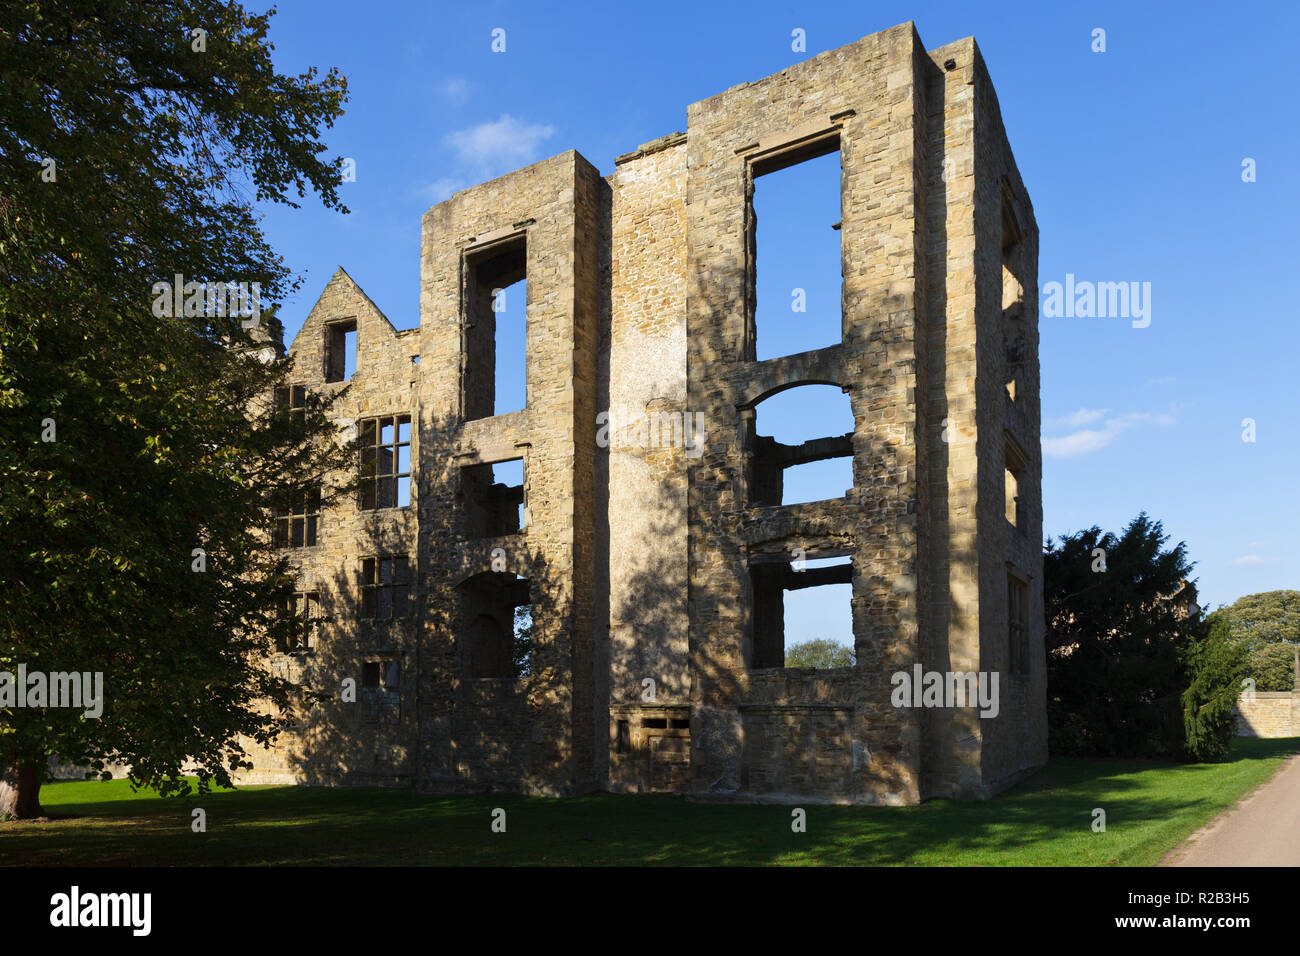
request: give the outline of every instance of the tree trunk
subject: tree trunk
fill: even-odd
[[[39,803],[39,794],[41,783],[41,766],[37,763],[20,763],[16,765],[8,765],[0,769],[0,819],[7,814],[14,819],[32,819],[43,815],[42,809]]]

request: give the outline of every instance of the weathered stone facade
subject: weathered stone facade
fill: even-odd
[[[687,128],[618,158],[608,178],[572,151],[458,193],[423,216],[420,328],[398,333],[342,269],[332,279],[290,348],[297,381],[312,390],[340,390],[338,425],[356,435],[368,419],[410,416],[410,505],[365,509],[351,500],[324,508],[315,545],[292,549],[304,589],[333,617],[311,650],[275,659],[297,679],[332,691],[354,678],[358,701],[322,704],[272,752],[256,751],[254,781],[406,784],[441,791],[504,789],[543,794],[667,791],[745,799],[907,804],[932,796],[988,797],[1046,761],[1037,336],[1037,230],[979,50],[970,38],[927,53],[909,22],[689,106]],[[753,180],[767,172],[837,150],[841,159],[842,335],[839,345],[758,362],[755,357]],[[782,668],[780,618],[783,589],[800,586],[794,556],[849,558],[856,666],[823,671]],[[854,432],[783,451],[754,431],[755,407],[773,394],[804,383],[838,384],[853,405]],[[527,275],[527,407],[492,414],[492,288]],[[996,717],[973,706],[895,706],[895,674],[978,672],[999,677]],[[780,469],[835,454],[852,455],[854,487],[836,500],[780,506]],[[685,432],[666,441],[624,441],[602,426],[605,411],[629,408]],[[349,382],[329,382],[333,335],[356,321],[358,363]],[[515,607],[531,607],[531,662],[526,677],[508,669]],[[492,484],[482,465],[522,459],[523,491]],[[401,457],[400,418],[387,454]]]
[[[1280,692],[1255,692],[1253,699],[1239,698],[1235,710],[1238,736],[1270,738],[1300,737],[1300,691]]]
[[[1242,694],[1237,700],[1235,711],[1237,726],[1237,735],[1266,738],[1300,737],[1300,649],[1295,654],[1293,688],[1288,692],[1264,692],[1251,690]]]

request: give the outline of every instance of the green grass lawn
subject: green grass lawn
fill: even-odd
[[[244,788],[197,797],[162,799],[148,793],[132,793],[126,781],[53,783],[42,788],[42,801],[51,820],[31,823],[0,823],[0,864],[79,865],[469,865],[492,864],[662,865],[1149,865],[1270,775],[1285,757],[1300,750],[1300,739],[1238,740],[1230,760],[1220,764],[1179,765],[1144,761],[1053,759],[1048,767],[998,799],[978,802],[935,800],[913,808],[807,806],[807,833],[792,833],[790,807],[694,803],[678,797],[597,795],[567,800],[494,795],[431,798],[408,791],[277,787]],[[489,826],[495,806],[507,811],[507,833],[493,833]],[[191,832],[191,808],[207,811],[207,833]],[[1094,807],[1106,809],[1106,833],[1091,831]]]

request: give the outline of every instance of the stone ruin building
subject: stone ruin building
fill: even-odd
[[[1046,762],[1036,221],[1004,132],[994,88],[973,38],[927,51],[908,22],[688,106],[686,128],[618,157],[608,177],[573,150],[457,193],[423,215],[419,328],[398,331],[342,269],[333,276],[291,345],[297,404],[307,392],[338,393],[337,424],[361,445],[362,491],[324,509],[309,500],[277,527],[299,576],[299,613],[328,617],[306,647],[286,648],[271,663],[296,681],[330,691],[331,699],[290,725],[272,752],[249,747],[257,767],[244,781],[396,785],[436,792],[668,792],[737,800],[910,804],[932,797],[987,798]],[[757,360],[754,193],[767,173],[835,152],[841,164],[841,339],[837,345]],[[787,590],[850,582],[856,666],[820,670],[784,668],[783,600]],[[852,409],[853,432],[787,446],[756,432],[756,411],[769,396],[810,383],[838,385]],[[526,407],[502,414],[494,407],[495,293],[526,279]],[[895,674],[998,675],[996,715],[958,697],[946,706],[895,706]],[[852,461],[853,487],[832,500],[782,505],[784,469],[837,456]],[[602,412],[627,407],[686,433],[683,441],[617,444],[601,431]],[[522,479],[502,480],[500,465],[513,462]],[[795,558],[841,560],[805,570]],[[355,344],[355,371],[344,367],[349,339]],[[355,680],[355,701],[335,690]]]

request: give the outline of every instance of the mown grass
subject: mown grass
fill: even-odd
[[[681,797],[596,794],[570,800],[497,795],[433,797],[407,791],[255,786],[167,800],[147,792],[133,793],[125,781],[60,782],[44,786],[41,800],[51,818],[40,822],[0,823],[0,865],[802,865],[1039,866],[1150,865],[1239,797],[1268,779],[1285,757],[1300,750],[1300,739],[1238,740],[1228,762],[1186,765],[1141,761],[1054,758],[1045,769],[995,800],[974,802],[939,800],[904,808],[807,806],[807,832],[791,832],[791,807],[689,802]],[[192,808],[206,810],[207,832],[191,832]],[[506,833],[491,831],[492,810],[506,810]],[[1106,810],[1106,832],[1092,831],[1093,809]]]

